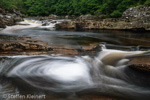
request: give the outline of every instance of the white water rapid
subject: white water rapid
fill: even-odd
[[[25,18],[24,21],[18,22],[17,24],[19,25],[10,26],[6,26],[6,28],[0,31],[2,33],[6,33],[4,34],[8,33],[6,34],[15,33],[17,31],[30,28],[38,28],[51,30],[55,30],[55,25],[64,21],[65,20],[60,20],[62,19],[47,21],[49,20],[40,21],[38,20]]]
[[[78,57],[51,56],[45,56],[47,55],[39,56],[23,56],[5,57],[6,62],[1,62],[2,67],[1,72],[2,76],[9,78],[16,79],[14,80],[18,82],[23,81],[20,83],[27,84],[35,88],[36,88],[53,92],[58,93],[62,92],[63,93],[68,93],[68,94],[72,93],[76,95],[87,93],[95,93],[114,96],[131,99],[136,100],[148,100],[150,97],[150,77],[146,75],[144,75],[129,68],[128,68],[127,64],[129,61],[129,57],[137,56],[145,54],[149,54],[149,51],[124,51],[107,49],[103,49],[96,57],[92,58],[88,56]],[[112,62],[113,59],[113,64]]]

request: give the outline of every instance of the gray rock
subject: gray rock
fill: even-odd
[[[11,19],[13,17],[6,15],[5,17],[9,19]]]

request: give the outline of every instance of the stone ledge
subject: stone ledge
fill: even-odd
[[[37,51],[35,52],[40,51],[51,51],[52,49],[51,47],[47,45],[48,44],[39,40],[32,40],[32,39],[31,37],[23,36],[18,37],[16,36],[1,36],[0,39],[0,53],[11,52],[15,52],[13,51],[18,52],[28,52],[28,51],[32,52],[33,50],[33,52]]]
[[[144,57],[139,57],[131,58],[131,61],[130,61],[128,66],[131,68],[141,71],[146,72],[150,72],[150,56],[146,56]]]

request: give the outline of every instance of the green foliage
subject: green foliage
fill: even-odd
[[[115,10],[109,15],[112,17],[120,17],[122,14],[123,13],[117,10]]]
[[[97,12],[101,12],[101,13],[106,15],[110,17],[120,17],[124,11],[128,8],[144,4],[144,2],[147,0],[109,0],[105,1],[107,0],[101,0],[103,1],[101,5],[99,5],[99,10],[98,8]]]
[[[150,0],[148,0],[143,4],[147,5],[150,5]]]
[[[25,3],[26,7],[28,8],[27,13],[30,15],[48,15],[52,14],[61,15],[75,15],[90,14],[94,14],[97,9],[98,11],[99,0],[27,0]],[[39,8],[40,6],[40,10]]]
[[[7,10],[12,11],[14,9],[18,9],[24,13],[27,12],[25,10],[24,1],[26,0],[0,0],[0,8],[3,8]]]
[[[110,17],[120,17],[122,14],[127,8],[136,6],[145,4],[146,5],[150,5],[150,0],[0,0],[0,8],[3,8],[8,10],[17,9],[21,10],[22,13],[34,16],[46,16],[51,14],[62,15],[76,15],[93,14],[99,14],[104,15]]]

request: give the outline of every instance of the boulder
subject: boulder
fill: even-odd
[[[49,23],[57,23],[57,21],[52,21]]]
[[[18,16],[14,18],[15,23],[16,22],[19,22],[24,20],[22,17]]]
[[[0,16],[0,28],[5,28],[7,26],[11,26],[16,24],[16,22],[24,21],[23,20],[23,19],[20,13],[19,14],[19,10],[17,14],[17,12],[12,13],[8,13],[8,11],[5,11],[5,13],[1,13]],[[0,8],[0,13],[1,12],[4,12],[2,11],[1,10],[4,10]]]
[[[134,19],[141,19],[145,17],[148,18],[146,17],[150,17],[150,6],[145,6],[141,5],[143,6],[139,6],[127,9],[123,14],[122,16],[123,18]]]
[[[42,22],[42,26],[48,26],[50,24],[48,22],[44,22],[43,24]]]
[[[21,12],[18,10],[17,9],[13,9],[13,13],[17,15],[22,16]]]
[[[5,9],[1,8],[0,9],[0,13],[2,14],[6,14],[6,13]]]
[[[50,19],[55,19],[59,18],[59,16],[52,14],[47,17]]]
[[[62,18],[67,19],[76,19],[78,17],[74,15],[67,15],[63,17],[62,15]]]
[[[36,19],[38,20],[42,20],[40,21],[44,20],[55,19],[59,19],[60,17],[56,15],[51,14],[51,15],[43,17],[43,16]]]
[[[0,28],[5,28],[6,27],[4,23],[3,18],[0,17]]]

